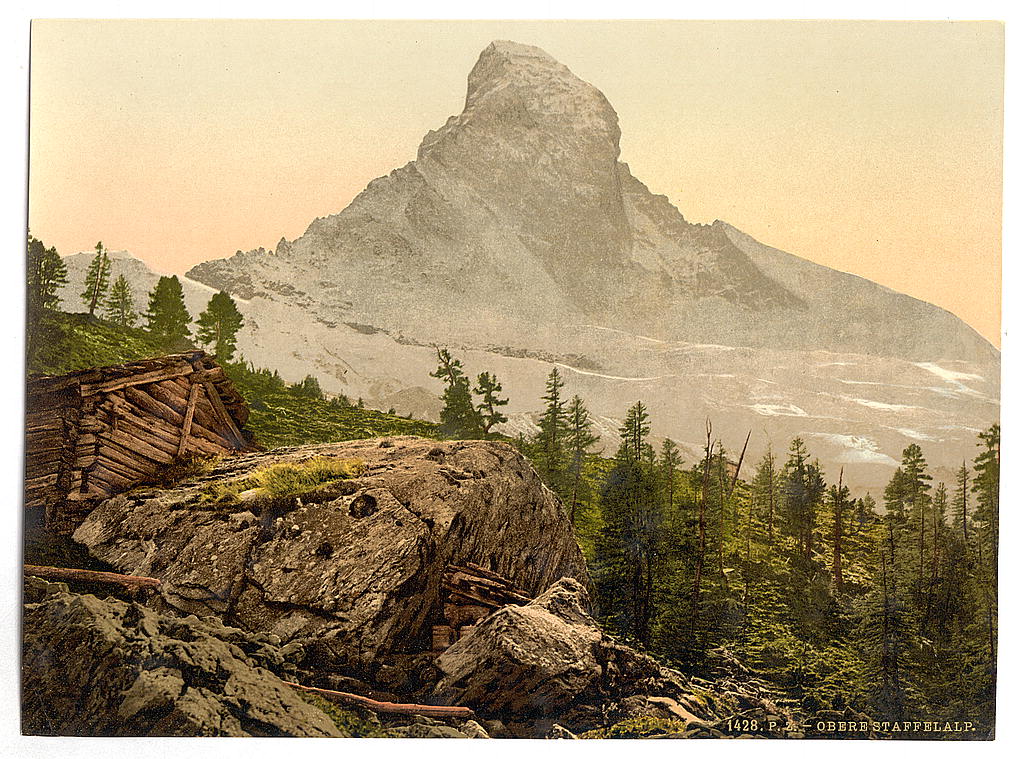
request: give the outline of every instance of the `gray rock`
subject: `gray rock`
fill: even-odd
[[[468,720],[458,728],[459,730],[465,734],[468,738],[475,739],[488,739],[491,737],[488,733],[479,723],[474,720]]]
[[[243,633],[211,619],[169,618],[137,604],[70,593],[65,585],[30,578],[26,583],[23,643],[22,684],[23,731],[30,734],[94,736],[111,735],[144,736],[285,736],[340,737],[344,735],[329,718],[242,650]],[[274,660],[266,654],[271,643],[257,640],[246,645],[262,650],[263,663]]]
[[[93,555],[123,572],[158,577],[164,584],[159,602],[184,613],[217,614],[245,629],[273,633],[286,642],[305,641],[308,665],[348,664],[361,670],[380,663],[393,651],[428,651],[431,624],[440,616],[442,571],[448,563],[475,562],[500,573],[533,595],[563,575],[589,582],[585,563],[560,502],[543,484],[527,460],[509,445],[495,442],[441,442],[401,436],[382,448],[378,439],[279,450],[230,460],[202,480],[167,490],[136,491],[108,500],[91,513],[74,535]],[[253,502],[215,503],[210,495],[214,487],[239,480],[268,465],[300,462],[317,457],[356,459],[365,463],[365,475],[270,505]],[[402,686],[402,672],[385,672],[392,686]]]
[[[387,729],[388,736],[398,738],[449,738],[466,739],[470,736],[459,730],[445,725],[429,725],[419,723]]]
[[[672,698],[687,691],[683,675],[662,667],[651,658],[617,642],[602,632],[590,615],[588,591],[578,582],[564,577],[528,605],[503,607],[483,620],[437,659],[436,665],[443,675],[433,694],[446,703],[470,706],[480,714],[546,717],[574,729],[598,727],[605,714],[626,718],[631,712],[649,713],[648,696]],[[681,708],[676,701],[660,704]]]
[[[558,724],[554,723],[545,737],[549,739],[577,739],[577,737],[574,733]]]

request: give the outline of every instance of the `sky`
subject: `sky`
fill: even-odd
[[[727,221],[766,244],[843,271],[852,272],[952,311],[999,346],[1002,155],[1003,26],[992,22],[429,22],[45,21],[33,23],[30,88],[29,225],[32,233],[65,254],[92,249],[100,239],[111,250],[127,249],[160,271],[181,273],[198,262],[298,237],[313,219],[341,211],[368,182],[412,160],[423,136],[462,109],[467,76],[481,50],[495,38],[540,46],[606,95],[620,118],[622,159],[652,191],[666,195],[691,222]]]

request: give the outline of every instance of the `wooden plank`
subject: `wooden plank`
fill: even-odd
[[[135,373],[125,377],[101,382],[94,384],[82,384],[81,391],[83,396],[109,392],[139,385],[149,384],[178,376],[190,374],[194,371],[192,366],[186,362],[182,362],[140,374]]]
[[[248,446],[245,441],[230,415],[225,408],[219,394],[212,384],[207,382],[203,384],[208,397],[217,413],[237,442],[237,448],[244,448]]]
[[[156,447],[121,430],[109,430],[102,436],[119,444],[127,450],[134,450],[143,456],[159,463],[168,463],[173,460],[174,450],[166,450]]]
[[[473,710],[467,707],[453,706],[440,706],[404,703],[381,702],[361,695],[306,686],[291,681],[282,681],[287,685],[296,689],[317,694],[333,700],[359,705],[377,713],[448,718],[457,718],[468,719],[475,716]]]
[[[88,582],[120,585],[134,589],[143,588],[155,589],[161,587],[161,581],[157,578],[69,568],[31,565],[25,564],[24,569],[25,576],[32,576],[50,580]]]
[[[434,625],[432,628],[432,650],[438,652],[443,651],[450,647],[455,641],[455,631],[451,626],[445,625]]]
[[[183,424],[181,430],[181,437],[177,453],[178,457],[183,456],[188,442],[197,400],[200,389],[200,383],[193,383],[189,392],[188,403]]]

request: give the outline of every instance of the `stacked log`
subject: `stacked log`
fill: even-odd
[[[508,605],[525,605],[532,599],[522,590],[516,587],[506,578],[477,564],[468,563],[464,565],[449,565],[442,576],[443,612],[447,624],[434,626],[432,630],[432,651],[439,652],[445,650],[474,625],[494,611]]]
[[[249,414],[243,398],[214,360],[200,350],[121,365],[81,371],[58,377],[41,377],[29,379],[27,412],[26,507],[45,507],[47,526],[60,532],[72,530],[98,501],[152,480],[161,468],[177,460],[195,456],[210,457],[257,449],[244,429]]]

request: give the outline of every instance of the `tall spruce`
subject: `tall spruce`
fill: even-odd
[[[138,322],[138,314],[136,310],[132,289],[124,275],[120,274],[115,281],[104,304],[104,315],[106,319],[123,327],[132,327]]]
[[[188,348],[190,335],[188,326],[192,320],[185,305],[182,287],[177,275],[160,277],[150,294],[148,308],[145,314],[147,330],[165,350],[179,350]]]
[[[88,268],[85,279],[85,287],[80,297],[86,306],[90,316],[94,315],[95,311],[102,303],[108,288],[111,269],[111,263],[107,252],[101,240],[95,245],[96,253]]]
[[[535,438],[536,455],[541,473],[547,483],[557,492],[564,495],[565,491],[565,477],[567,469],[567,453],[566,446],[568,427],[568,420],[565,401],[562,397],[564,383],[558,371],[557,367],[553,367],[547,378],[545,394],[542,398],[544,405],[544,410],[539,421],[539,430]]]
[[[570,402],[567,414],[567,436],[568,472],[572,483],[570,499],[570,521],[576,525],[577,508],[582,495],[580,487],[584,484],[583,472],[587,457],[592,447],[599,441],[600,437],[593,433],[593,423],[582,398],[578,395],[574,395]]]
[[[26,267],[27,307],[30,312],[40,309],[55,310],[59,305],[58,291],[67,283],[67,271],[66,266],[54,247],[46,248],[43,242],[28,234]]]
[[[245,322],[230,294],[220,291],[212,296],[206,307],[197,320],[197,340],[202,344],[211,346],[218,361],[231,362],[237,347],[237,334]]]
[[[659,570],[659,547],[662,519],[653,451],[646,439],[650,429],[647,413],[643,404],[639,402],[627,412],[627,420],[619,431],[621,441],[613,468],[606,479],[601,496],[602,518],[603,523],[598,540],[598,565],[600,569],[600,590],[606,602],[618,605],[622,610],[616,617],[622,631],[633,636],[641,646],[649,646],[651,639],[651,626],[655,611],[654,586]]]

